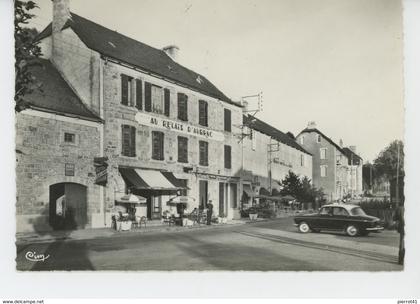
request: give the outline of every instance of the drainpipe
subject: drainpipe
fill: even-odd
[[[104,102],[103,98],[104,90],[103,92],[104,87],[103,82],[103,59],[99,57],[99,103],[100,101],[99,111],[100,117],[103,121],[99,128],[100,138],[100,157],[104,157],[104,126],[105,122],[104,117]],[[100,192],[101,204],[103,208],[104,223],[104,227],[106,227],[106,196],[105,188],[104,186],[100,186]]]

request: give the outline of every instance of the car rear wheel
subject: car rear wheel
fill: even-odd
[[[307,233],[311,230],[310,229],[309,225],[305,222],[301,222],[298,227],[299,231],[302,233]]]
[[[358,227],[353,225],[350,225],[346,227],[346,231],[347,235],[353,237],[357,235],[358,235],[359,231]]]

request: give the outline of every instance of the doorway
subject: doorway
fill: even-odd
[[[203,209],[207,207],[208,199],[208,181],[204,180],[200,180],[199,183],[199,206],[202,210]]]
[[[63,230],[84,229],[87,223],[87,187],[83,185],[74,183],[57,183],[49,187],[49,223],[54,230]]]

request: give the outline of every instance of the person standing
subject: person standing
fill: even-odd
[[[210,200],[207,206],[207,225],[211,225],[211,222],[213,210],[213,205],[211,200]]]

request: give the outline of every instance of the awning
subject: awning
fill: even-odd
[[[128,168],[119,168],[120,173],[127,184],[132,186],[137,189],[150,190],[175,190],[186,189],[185,183],[181,180],[179,180],[170,172],[164,172],[157,170],[151,170]]]
[[[261,187],[259,191],[259,194],[262,195],[267,196],[271,196],[271,194],[268,190],[263,187]]]
[[[119,203],[138,204],[145,204],[146,202],[146,198],[139,196],[138,196],[131,194],[126,194],[123,192],[117,192],[116,195],[115,201]]]

